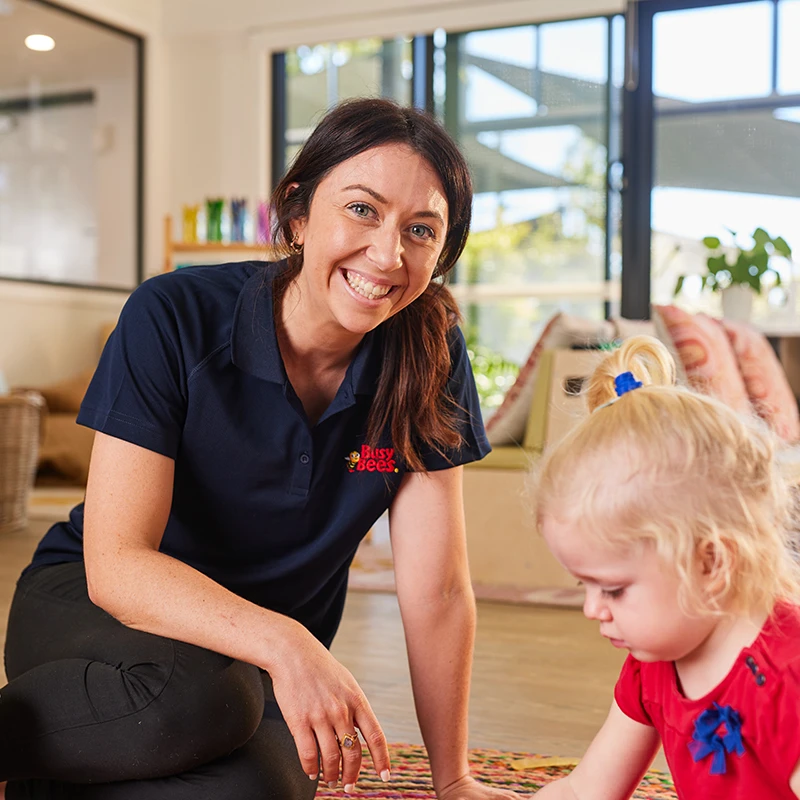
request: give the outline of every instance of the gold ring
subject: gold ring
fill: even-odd
[[[340,746],[346,749],[351,749],[355,746],[358,741],[358,734],[355,732],[351,734],[345,734],[340,741],[338,735],[336,735],[336,739]]]

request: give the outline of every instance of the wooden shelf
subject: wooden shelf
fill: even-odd
[[[273,246],[266,244],[254,244],[243,242],[197,242],[193,243],[173,240],[172,235],[172,215],[166,215],[164,222],[164,253],[163,272],[170,272],[174,267],[174,255],[180,253],[255,253],[259,260],[269,261],[281,259],[281,254]]]

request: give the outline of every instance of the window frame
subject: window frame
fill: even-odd
[[[651,278],[652,196],[654,177],[655,118],[676,113],[699,113],[723,110],[771,108],[800,105],[800,94],[777,94],[779,16],[777,12],[780,0],[767,0],[773,4],[771,83],[772,92],[769,97],[695,103],[685,112],[656,110],[653,89],[653,53],[654,19],[658,13],[744,4],[755,0],[647,0],[647,2],[630,2],[626,18],[626,62],[623,107],[623,142],[622,161],[624,168],[622,196],[622,256],[623,266],[621,296],[621,316],[633,319],[649,319],[651,304]]]

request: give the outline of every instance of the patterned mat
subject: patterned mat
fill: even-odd
[[[572,759],[542,757],[537,755],[489,750],[472,750],[469,755],[474,777],[488,785],[517,792],[523,796],[531,794],[543,786],[567,774],[577,762]],[[369,755],[365,752],[364,765],[354,796],[376,800],[399,800],[403,798],[434,799],[430,771],[424,746],[396,744],[390,746],[392,761],[392,781],[385,785],[371,771]],[[660,800],[677,798],[672,782],[667,774],[653,771],[648,773],[633,797],[639,800]],[[320,786],[316,798],[336,798],[340,800],[344,797],[341,788],[332,790]]]

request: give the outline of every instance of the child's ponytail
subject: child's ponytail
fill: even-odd
[[[633,337],[623,342],[619,348],[611,352],[597,367],[588,382],[585,392],[586,402],[590,412],[617,397],[615,379],[622,373],[629,372],[643,385],[670,386],[676,383],[676,369],[674,360],[665,346],[655,338],[641,335]]]

